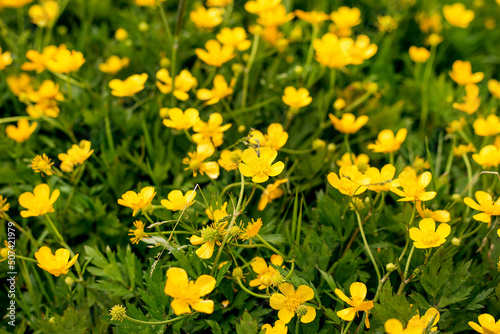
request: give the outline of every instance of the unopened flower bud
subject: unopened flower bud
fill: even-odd
[[[121,322],[126,315],[126,308],[121,305],[115,305],[110,311],[111,320],[118,320]]]
[[[67,35],[68,31],[68,28],[65,26],[61,25],[56,28],[56,30],[57,34],[62,36]]]
[[[232,70],[235,75],[236,76],[241,73],[243,72],[244,68],[244,66],[238,63],[236,63],[231,66],[231,68]]]
[[[461,239],[457,238],[453,238],[451,242],[452,244],[453,245],[457,247],[459,247],[461,243]]]
[[[461,198],[460,194],[454,194],[451,196],[454,201],[456,201],[460,199]]]
[[[171,62],[169,58],[165,57],[162,57],[160,60],[160,65],[162,68],[166,68],[170,67]]]
[[[249,55],[250,54],[246,53],[242,55],[242,58],[244,62],[247,62],[249,59]]]
[[[169,108],[160,108],[159,113],[160,116],[163,120],[163,118],[167,118],[168,116],[168,114]]]
[[[389,263],[386,265],[386,269],[388,272],[392,272],[396,270],[397,268],[397,266],[393,263]]]
[[[313,151],[314,150],[321,150],[325,149],[326,145],[326,142],[323,140],[319,139],[315,139],[312,144]]]
[[[138,26],[139,31],[143,32],[147,32],[145,31],[149,30],[149,24],[145,22],[140,22]]]
[[[294,67],[294,73],[298,75],[301,75],[302,74],[304,70],[302,66],[298,65]]]
[[[330,152],[334,152],[336,149],[336,145],[333,143],[329,143],[327,146],[327,150]]]
[[[124,45],[128,47],[132,46],[132,41],[129,39],[128,39],[124,42],[126,44]]]
[[[376,83],[372,82],[366,85],[366,91],[370,92],[371,93],[375,93],[378,89],[378,85]]]
[[[72,278],[68,276],[65,279],[65,283],[69,286],[67,287],[71,287],[74,283],[74,282],[73,278]]]
[[[272,280],[270,275],[266,274],[262,276],[261,275],[260,282],[261,284],[267,287],[268,287],[272,284]]]
[[[232,273],[232,277],[236,279],[241,278],[243,275],[243,270],[239,267],[238,267],[234,269]]]
[[[338,99],[336,99],[333,105],[334,109],[337,110],[342,110],[346,105],[346,103],[344,99],[340,98]]]
[[[237,130],[238,130],[239,133],[242,133],[246,131],[246,126],[244,125],[239,125]]]

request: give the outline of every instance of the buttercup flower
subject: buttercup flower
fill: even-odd
[[[120,58],[120,57],[113,55],[108,58],[104,63],[99,64],[99,70],[104,73],[109,74],[115,74],[123,68],[128,66],[131,60],[127,57]]]
[[[404,198],[402,198],[397,201],[427,201],[432,199],[436,196],[436,192],[434,191],[427,192],[425,188],[429,185],[432,179],[432,174],[429,172],[425,172],[419,176],[417,176],[416,171],[412,168],[405,168],[402,173],[400,173],[398,178],[393,184],[389,190]],[[400,191],[399,187],[404,188]]]
[[[13,94],[18,97],[19,97],[20,102],[24,100],[24,98],[20,96],[23,95],[32,89],[31,82],[31,78],[28,74],[24,73],[22,73],[17,76],[9,75],[6,80],[9,87]]]
[[[500,320],[499,320],[495,322],[495,318],[492,315],[488,314],[482,314],[478,317],[479,325],[477,323],[473,322],[472,321],[468,322],[469,326],[473,328],[476,332],[484,334],[500,334]]]
[[[297,89],[291,86],[285,87],[284,94],[282,97],[284,103],[292,108],[298,109],[305,106],[309,105],[312,101],[312,97],[309,96],[309,92],[306,88],[301,88]]]
[[[52,23],[54,19],[58,16],[59,12],[59,7],[57,1],[50,0],[42,1],[40,5],[35,5],[31,6],[28,12],[30,18],[33,23],[41,27],[45,27]]]
[[[67,274],[70,267],[74,265],[78,258],[79,254],[76,254],[70,261],[70,251],[63,248],[57,249],[54,255],[50,248],[46,246],[42,246],[34,255],[38,262],[37,265],[41,268],[45,270],[56,277],[58,277],[62,274]]]
[[[437,222],[446,223],[450,221],[450,214],[448,211],[444,210],[438,210],[434,211],[430,209],[426,209],[425,207],[426,206],[421,203],[421,201],[417,201],[416,203],[416,207],[417,211],[421,218],[430,218]]]
[[[199,144],[203,143],[210,142],[216,147],[222,145],[224,132],[228,130],[232,126],[231,122],[222,126],[223,120],[222,114],[216,113],[212,113],[209,117],[208,123],[201,120],[194,124],[193,131],[196,132],[192,137],[194,141]]]
[[[218,161],[219,166],[223,168],[227,171],[235,170],[238,169],[238,166],[241,161],[242,150],[238,149],[237,149],[233,151],[227,150],[223,150],[220,155],[220,159]]]
[[[235,57],[234,51],[234,47],[229,45],[224,45],[220,44],[217,40],[209,40],[205,45],[205,49],[197,48],[195,52],[199,59],[207,64],[212,66],[219,67]]]
[[[347,152],[342,155],[341,159],[336,161],[336,162],[339,167],[346,166],[356,166],[359,171],[365,171],[366,169],[370,167],[368,163],[369,163],[369,157],[365,154],[360,154],[357,156],[353,153],[350,154],[350,157],[348,152]]]
[[[90,149],[91,145],[91,141],[83,140],[78,145],[74,144],[66,153],[62,153],[58,155],[58,159],[62,161],[60,168],[62,171],[69,172],[73,171],[73,170],[76,165],[83,164],[93,153],[95,151]]]
[[[316,60],[321,64],[330,68],[340,68],[350,64],[351,62],[351,57],[350,53],[354,42],[351,38],[340,38],[334,34],[330,33],[326,33],[321,39],[315,39],[313,42],[313,47],[316,53]]]
[[[500,134],[500,118],[493,114],[488,115],[486,119],[482,117],[477,118],[473,123],[473,127],[476,135],[481,136],[492,136]]]
[[[278,180],[271,184],[267,185],[266,189],[264,190],[258,203],[257,209],[260,211],[264,210],[268,203],[270,203],[275,199],[279,198],[284,194],[283,190],[279,188],[280,185],[285,183],[288,182],[288,178],[283,178],[285,179]]]
[[[440,315],[438,310],[434,308],[431,308],[426,311],[425,315],[421,317],[418,315],[413,316],[408,322],[406,328],[404,328],[402,323],[396,319],[390,319],[386,321],[384,325],[385,331],[389,334],[419,334],[424,333],[428,326],[431,320],[433,320],[432,325],[431,331],[437,331],[437,324],[440,318]]]
[[[31,164],[31,168],[37,173],[41,173],[42,177],[44,173],[49,176],[53,174],[52,167],[51,167],[54,163],[47,156],[44,152],[42,155],[38,155],[32,160]]]
[[[225,7],[230,4],[233,3],[233,0],[207,0],[206,3],[207,6],[210,7]]]
[[[46,61],[46,65],[48,69],[54,72],[59,73],[63,73],[67,74],[71,72],[78,71],[85,61],[82,53],[74,50],[68,50],[64,44],[58,47],[54,54]]]
[[[472,69],[470,61],[464,61],[458,60],[453,63],[452,67],[452,71],[449,72],[450,77],[458,84],[461,85],[474,84],[479,82],[483,80],[484,76],[483,72],[472,73]]]
[[[265,334],[286,334],[288,333],[288,329],[285,323],[281,320],[277,320],[275,323],[275,325],[273,326],[269,324],[265,324],[262,326],[262,330],[266,330]]]
[[[500,148],[494,145],[487,145],[480,150],[479,154],[473,154],[472,157],[475,162],[484,167],[497,167],[500,163]]]
[[[15,253],[15,249],[13,250],[9,247],[9,243],[5,240],[4,241],[4,247],[2,248],[0,248],[0,262],[2,262],[8,259],[9,255],[9,252],[14,253]],[[1,213],[2,213],[0,210],[0,218],[2,218]],[[1,199],[1,195],[0,197]],[[1,201],[0,203],[1,205]]]
[[[188,165],[185,170],[191,169],[193,172],[193,176],[196,177],[198,172],[202,175],[206,174],[212,179],[216,179],[219,174],[219,166],[216,161],[205,162],[206,159],[213,155],[215,151],[214,146],[209,143],[202,143],[197,146],[197,151],[188,153],[188,157],[184,158],[181,163]]]
[[[479,87],[474,84],[467,84],[465,87],[466,92],[466,96],[463,97],[464,103],[458,104],[460,103],[453,103],[453,108],[465,112],[470,115],[476,112],[480,105],[481,100],[479,97]]]
[[[392,32],[392,31],[397,29],[398,27],[398,22],[395,18],[388,15],[383,16],[378,14],[377,19],[376,26],[378,27],[380,32]]]
[[[199,120],[199,113],[197,109],[191,108],[186,109],[184,112],[178,108],[169,108],[168,113],[169,119],[164,119],[163,123],[166,127],[173,128],[177,130],[185,130],[189,129],[195,125]]]
[[[415,15],[415,19],[417,22],[421,31],[425,34],[432,33],[440,33],[442,29],[441,19],[441,15],[437,12],[436,12],[432,14],[428,14],[424,12],[420,12]]]
[[[150,237],[146,234],[144,230],[145,225],[142,221],[138,220],[133,222],[133,224],[136,228],[135,230],[129,229],[129,231],[128,235],[131,236],[130,240],[132,244],[138,244],[141,239]]]
[[[118,204],[128,207],[133,209],[133,216],[135,216],[139,210],[143,209],[147,207],[151,204],[152,200],[156,194],[156,192],[154,188],[150,186],[144,188],[138,193],[132,191],[128,191],[122,195],[122,199],[118,199]]]
[[[223,18],[222,17],[223,10],[218,8],[210,8],[208,9],[202,6],[199,6],[194,10],[190,12],[190,18],[198,29],[210,29],[215,27],[222,23]]]
[[[47,67],[47,61],[53,57],[58,50],[58,47],[52,45],[48,45],[43,49],[42,53],[32,50],[27,51],[26,56],[30,62],[26,62],[22,64],[21,69],[24,71],[37,71],[37,73],[43,72]],[[66,45],[61,45],[59,48],[66,48]]]
[[[414,241],[414,247],[420,249],[425,249],[429,248],[438,247],[446,242],[446,237],[450,235],[451,229],[449,225],[445,223],[440,224],[436,231],[436,224],[434,220],[430,218],[424,218],[419,224],[419,228],[414,227],[410,228],[409,233],[410,238]]]
[[[12,63],[12,60],[11,53],[12,52],[6,51],[2,53],[2,49],[0,46],[0,70],[2,70],[4,69]]]
[[[257,278],[250,281],[249,284],[252,287],[258,286],[258,289],[262,290],[269,286],[269,284],[267,285],[262,284],[264,280],[268,278],[270,279],[275,273],[279,273],[274,267],[270,265],[268,266],[265,260],[261,257],[256,257],[250,262],[253,271],[257,274]],[[284,259],[279,255],[275,254],[271,256],[271,260],[270,262],[276,266],[282,266]]]
[[[445,20],[453,26],[461,28],[467,28],[472,20],[473,20],[475,16],[474,11],[466,9],[465,5],[461,3],[455,3],[451,5],[443,5],[443,13]]]
[[[17,127],[13,125],[8,125],[5,130],[8,137],[19,143],[21,143],[28,139],[37,127],[38,123],[34,121],[31,126],[27,118],[22,118],[17,123]]]
[[[197,98],[204,101],[206,105],[210,105],[218,103],[222,99],[232,94],[233,92],[233,87],[235,83],[234,77],[229,84],[225,81],[224,76],[220,75],[216,75],[213,82],[214,88],[211,90],[203,88],[197,91]]]
[[[236,27],[232,29],[225,26],[216,36],[217,40],[224,45],[228,45],[240,51],[244,51],[250,48],[251,44],[251,41],[246,39],[247,37],[245,29],[241,27]]]
[[[248,223],[247,227],[246,228],[242,230],[242,234],[238,237],[243,241],[250,240],[249,244],[251,244],[252,238],[256,236],[260,230],[263,224],[261,218],[259,218],[255,221],[252,217],[252,221]]]
[[[336,27],[336,34],[342,37],[351,35],[351,28],[361,23],[360,17],[361,13],[359,9],[355,7],[351,8],[345,6],[341,6],[335,11],[331,13],[331,19],[334,23]]]
[[[332,123],[336,130],[345,134],[354,134],[363,126],[368,122],[368,116],[363,115],[356,119],[354,115],[350,113],[344,113],[340,119],[330,113],[329,115],[328,115]]]
[[[141,74],[136,74],[131,76],[124,80],[114,79],[109,82],[109,86],[112,90],[111,93],[113,96],[122,97],[132,96],[141,91],[145,88],[145,82],[147,81],[148,75],[146,72]]]
[[[289,137],[288,133],[284,130],[282,125],[278,123],[273,123],[268,126],[267,130],[267,134],[263,134],[259,130],[255,130],[250,132],[248,141],[252,144],[258,147],[269,147],[277,151],[285,145]]]
[[[5,214],[4,213],[8,211],[10,209],[10,205],[11,204],[7,203],[7,199],[0,195],[0,218],[5,218]]]
[[[464,154],[466,154],[472,152],[476,152],[476,151],[475,147],[471,144],[465,145],[462,144],[458,146],[453,148],[453,154],[456,156],[461,156]],[[500,159],[500,154],[499,157]]]
[[[254,1],[247,1],[244,6],[246,11],[257,14],[261,12],[267,11],[272,9],[278,6],[281,2],[281,0],[256,0]]]
[[[188,207],[194,204],[194,199],[196,196],[196,192],[191,190],[186,192],[184,195],[180,190],[173,190],[167,195],[168,200],[166,199],[161,200],[161,204],[167,209],[172,211],[176,211],[183,210]]]
[[[421,47],[411,46],[409,49],[409,53],[411,60],[417,63],[424,63],[427,61],[430,56],[430,51],[425,48]]]
[[[50,192],[50,187],[46,184],[41,184],[34,187],[33,193],[29,192],[25,192],[19,196],[19,204],[23,207],[28,209],[20,212],[21,216],[25,218],[28,217],[32,217],[44,215],[44,214],[54,212],[53,205],[60,195],[60,191],[56,188],[51,195]]]
[[[329,19],[330,17],[329,15],[323,12],[322,12],[315,11],[307,12],[300,10],[295,10],[294,12],[297,17],[302,20],[314,25],[317,25],[322,22]]]
[[[370,58],[375,55],[378,49],[377,45],[370,43],[370,38],[366,35],[359,35],[352,45],[350,52],[350,63],[356,65],[362,64],[365,60]]]
[[[418,172],[425,170],[430,169],[430,165],[429,162],[419,156],[416,156],[412,165],[413,168]]]
[[[259,13],[259,18],[257,19],[257,23],[265,27],[273,26],[274,27],[280,26],[288,22],[294,18],[294,13],[286,13],[286,8],[283,4],[279,4],[279,5],[271,9]]]
[[[316,318],[316,311],[313,307],[304,305],[306,302],[314,298],[314,290],[305,285],[300,285],[296,291],[295,290],[293,285],[288,283],[283,283],[278,287],[282,294],[278,293],[273,294],[270,299],[270,305],[274,310],[279,310],[278,315],[279,319],[283,321],[287,325],[296,313],[302,323],[310,323]]]
[[[277,176],[282,172],[285,166],[283,162],[279,161],[273,164],[271,163],[277,158],[277,151],[269,147],[262,147],[257,150],[249,148],[242,152],[242,161],[239,165],[239,170],[244,176],[251,177],[253,182],[260,183],[267,181],[270,176]]]
[[[22,7],[27,4],[32,2],[34,0],[1,0],[0,3],[0,9],[4,8],[2,7],[18,8]]]
[[[452,133],[463,130],[463,128],[467,123],[464,117],[460,117],[459,120],[455,120],[449,123],[449,125],[446,129],[446,130],[448,133]]]
[[[134,0],[135,4],[138,6],[148,6],[152,8],[156,8],[158,3],[158,0]],[[162,2],[167,1],[165,0],[159,0]]]
[[[184,69],[175,77],[174,82],[174,87],[173,94],[178,100],[185,101],[189,98],[188,91],[189,91],[198,85],[197,79],[191,74],[188,70]]]
[[[499,81],[492,79],[488,81],[488,89],[493,96],[498,99],[500,99],[500,85]]]
[[[202,297],[212,292],[216,285],[216,281],[211,275],[202,275],[195,281],[189,281],[186,271],[181,268],[170,268],[167,272],[167,279],[164,291],[166,294],[174,299],[170,305],[176,315],[191,313],[190,307],[196,311],[208,314],[213,313],[214,303],[212,300],[204,300]]]
[[[166,94],[172,92],[173,88],[173,79],[170,77],[168,69],[162,68],[156,73],[156,77],[157,79],[156,84],[161,93]]]
[[[464,203],[473,209],[481,212],[472,217],[477,220],[488,224],[488,228],[491,224],[492,218],[490,217],[500,215],[500,198],[495,201],[494,202],[491,195],[483,191],[476,191],[475,195],[477,202],[472,199],[468,197],[464,198]]]
[[[393,165],[387,164],[379,171],[377,168],[373,167],[368,168],[364,174],[370,178],[370,184],[366,187],[370,190],[377,192],[383,191],[387,191],[390,189],[392,181],[394,177],[396,169]]]
[[[123,41],[127,39],[128,37],[128,33],[125,29],[121,28],[118,28],[115,33],[115,39],[119,41]]]
[[[393,152],[398,150],[406,138],[407,130],[403,128],[399,130],[395,137],[393,131],[388,129],[381,131],[378,135],[376,142],[368,145],[368,149],[372,150],[376,153],[388,153]]]
[[[374,307],[373,301],[365,301],[367,291],[366,284],[359,282],[355,282],[350,285],[350,290],[351,298],[347,297],[340,289],[335,289],[335,294],[346,303],[352,307],[350,307],[337,312],[337,315],[342,319],[346,321],[352,321],[355,316],[359,316],[359,312],[367,312]],[[368,329],[369,327],[368,314],[365,319],[365,324]]]
[[[356,166],[342,166],[339,172],[339,176],[333,172],[329,173],[327,177],[329,184],[345,195],[352,196],[358,195],[366,191],[367,186],[370,182],[370,178],[359,171]]]

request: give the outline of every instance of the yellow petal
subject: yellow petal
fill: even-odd
[[[212,292],[215,287],[216,283],[216,282],[215,278],[209,275],[201,275],[196,281],[194,285],[199,288],[200,293],[201,297]]]
[[[191,307],[196,311],[208,314],[212,314],[214,309],[214,302],[211,300],[201,300],[201,299],[191,304]]]

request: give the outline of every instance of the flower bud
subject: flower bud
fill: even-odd
[[[126,316],[126,308],[121,305],[115,305],[110,311],[111,320],[118,320],[121,322]]]
[[[336,149],[336,145],[333,143],[329,143],[327,146],[327,150],[330,152],[334,152]]]
[[[139,31],[143,32],[147,32],[145,31],[149,30],[149,24],[143,21],[144,22],[140,22],[138,26]]]
[[[314,150],[321,150],[325,149],[326,145],[326,142],[323,140],[319,139],[315,139],[312,144],[313,151]]]
[[[243,277],[243,270],[239,267],[238,267],[234,269],[232,273],[232,277],[236,279]]]
[[[128,39],[124,42],[126,44],[124,45],[128,47],[132,46],[132,41],[129,39]]]
[[[272,284],[271,276],[267,274],[264,274],[260,279],[260,283],[265,286],[268,287]]]
[[[454,194],[451,196],[454,201],[456,201],[460,199],[461,198],[460,194]]]
[[[236,63],[232,65],[231,68],[235,76],[236,76],[241,73],[243,72],[244,68],[244,66],[238,63]]]
[[[71,287],[74,283],[74,282],[73,278],[72,278],[68,276],[65,279],[65,283],[69,286],[67,287]]]
[[[169,108],[160,108],[159,113],[160,116],[163,120],[163,118],[167,118],[168,116],[168,114]]]
[[[396,270],[397,268],[397,266],[396,265],[392,263],[388,263],[386,266],[386,270],[389,272],[392,272]]]
[[[116,30],[115,35],[115,39],[119,41],[123,41],[128,37],[128,33],[125,29],[121,28],[120,28]]]
[[[302,74],[304,70],[302,66],[298,65],[294,67],[294,73],[298,75],[302,75]]]
[[[457,247],[459,247],[461,243],[461,239],[457,238],[453,238],[451,242],[452,244],[453,245]]]
[[[346,103],[344,99],[340,98],[338,99],[334,102],[333,106],[335,110],[342,110],[346,105]]]
[[[378,85],[376,83],[372,82],[367,84],[365,89],[367,89],[365,90],[371,93],[375,93],[378,89]]]
[[[246,131],[246,126],[244,125],[239,125],[237,130],[238,130],[239,133],[242,133]]]
[[[68,28],[66,26],[60,25],[62,26],[58,26],[56,29],[57,34],[62,36],[67,35],[68,31]]]
[[[166,68],[170,67],[171,62],[169,58],[165,57],[162,57],[160,60],[160,65],[162,68]]]

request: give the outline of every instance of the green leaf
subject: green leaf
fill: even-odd
[[[334,292],[337,287],[337,286],[331,275],[318,268],[317,268],[319,271],[321,275],[325,280],[328,285],[331,289]]]
[[[411,305],[404,294],[394,295],[392,291],[392,287],[389,280],[384,285],[380,294],[379,303],[375,303],[372,313],[377,322],[382,325],[389,319],[394,318],[406,323],[411,317],[417,313],[417,309],[416,305]]]
[[[245,310],[245,311],[240,321],[241,322],[236,323],[236,330],[237,334],[256,334],[259,332],[258,328],[257,319],[253,319],[251,315],[249,314],[247,310]]]

